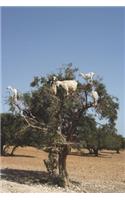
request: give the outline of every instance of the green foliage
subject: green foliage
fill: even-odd
[[[98,154],[97,153],[97,151],[102,149],[115,150],[119,152],[119,150],[124,148],[124,140],[123,136],[117,134],[117,131],[115,127],[112,126],[114,125],[109,124],[103,125],[103,126],[98,128],[96,125],[95,119],[89,116],[90,117],[85,117],[83,121],[82,120],[79,129],[79,133],[78,138],[81,144],[81,146],[88,149],[90,153]]]
[[[122,136],[122,149],[125,149],[125,137]]]
[[[123,137],[121,135],[113,134],[108,133],[105,138],[104,143],[106,149],[112,150],[116,150],[118,153],[121,148],[122,150],[122,147]]]
[[[17,132],[24,126],[24,124],[20,116],[17,116],[10,113],[5,113],[1,114],[1,153],[3,152],[4,154],[3,149],[4,145],[8,145],[6,146],[13,145],[17,145],[18,142],[19,144],[20,138],[20,133],[18,136]]]
[[[98,150],[100,150],[102,147],[101,141],[102,137],[102,135],[99,130],[96,126],[96,122],[94,118],[91,116],[86,116],[82,119],[81,120],[79,124],[78,135],[78,140],[80,143],[81,147],[83,147],[88,149],[90,153],[94,153],[97,154]]]
[[[1,153],[7,153],[3,150],[7,148],[6,147],[12,146],[16,147],[21,146],[33,146],[41,148],[43,145],[44,147],[45,138],[43,134],[41,136],[41,132],[37,130],[37,131],[30,128],[27,128],[23,119],[20,115],[14,115],[10,113],[2,113],[1,116]]]

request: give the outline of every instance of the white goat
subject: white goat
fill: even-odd
[[[92,81],[95,74],[94,72],[90,72],[86,74],[82,73],[79,74],[86,80],[89,81],[89,80]]]
[[[14,103],[17,103],[18,98],[18,94],[17,89],[13,88],[10,86],[8,86],[7,89],[9,89],[12,93],[12,99]]]
[[[98,93],[96,93],[98,92],[93,89],[91,93],[91,95],[94,101],[94,106],[97,106],[98,101],[99,97]]]
[[[66,80],[62,81],[56,81],[55,84],[58,88],[60,86],[65,89],[67,95],[69,95],[69,90],[76,91],[77,87],[77,83],[78,85],[77,81],[73,80]]]

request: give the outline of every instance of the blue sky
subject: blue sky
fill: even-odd
[[[124,97],[124,54],[125,46],[124,39],[125,7],[55,7],[17,7],[13,8],[6,7],[2,9],[2,87],[3,91],[2,95],[3,107],[3,112],[6,112],[8,108],[4,103],[7,95],[6,88],[9,84],[17,88],[21,91],[29,91],[30,87],[29,84],[34,76],[47,74],[52,72],[56,72],[59,67],[63,64],[71,62],[78,67],[80,71],[85,72],[94,71],[99,76],[103,77],[103,82],[105,83],[110,94],[119,98],[120,108],[118,116],[117,128],[118,128],[120,134],[125,134],[125,126],[123,123],[125,110]]]

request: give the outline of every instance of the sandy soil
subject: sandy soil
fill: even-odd
[[[44,152],[31,147],[27,147],[23,148],[18,148],[15,153],[15,156],[11,156],[1,157],[1,181],[0,179],[1,187],[0,192],[90,192],[121,192],[125,192],[125,151],[121,151],[121,153],[117,154],[111,151],[102,151],[99,157],[95,157],[74,155],[69,155],[67,161],[67,166],[69,174],[71,185],[70,187],[64,189],[57,186],[48,185],[47,180],[46,182],[48,176],[46,172],[46,169],[43,163],[43,159],[47,159],[47,153]]]

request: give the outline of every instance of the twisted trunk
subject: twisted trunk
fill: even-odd
[[[67,156],[69,152],[69,146],[67,145],[63,145],[60,147],[59,156],[59,161],[58,159],[59,163],[58,161],[59,167],[59,175],[62,181],[62,186],[64,186],[64,187],[69,185],[69,179],[67,170],[66,163]]]
[[[54,147],[52,148],[48,148],[48,160],[44,160],[44,163],[49,174],[50,175],[54,176],[55,174],[56,176],[56,173],[58,165],[58,158],[57,154],[58,156],[57,151]]]

